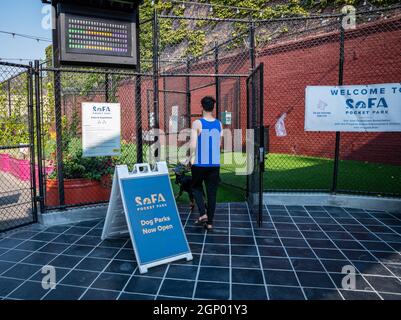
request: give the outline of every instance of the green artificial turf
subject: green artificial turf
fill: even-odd
[[[267,190],[283,189],[300,190],[298,189],[315,190],[331,190],[333,178],[333,167],[334,161],[331,159],[280,154],[271,154],[267,156],[266,166],[266,171],[264,175],[264,185]],[[378,194],[396,194],[401,195],[401,166],[396,166],[348,160],[341,160],[339,164],[337,190],[364,192],[372,192]]]
[[[324,158],[283,154],[269,154],[266,159],[265,165],[264,182],[264,188],[269,191],[280,190],[285,191],[312,190],[330,191],[332,186],[333,172],[333,160]],[[337,191],[371,192],[377,195],[390,194],[401,196],[401,166],[388,165],[348,160],[342,160],[339,165],[339,169]],[[218,192],[218,201],[223,202],[244,201],[246,193],[239,188],[246,188],[246,175],[235,175],[234,170],[240,167],[244,159],[242,154],[236,153],[228,153],[223,156],[230,159],[233,157],[237,162],[233,164],[223,164],[221,168],[221,179],[224,183],[220,185]],[[188,202],[188,198],[185,194],[178,201],[184,203]],[[175,192],[178,193],[178,186],[173,183],[173,187]],[[225,184],[231,184],[238,187],[232,187]]]

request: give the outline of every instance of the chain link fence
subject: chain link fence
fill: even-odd
[[[247,177],[236,172],[246,164],[245,129],[249,127],[246,78],[260,62],[265,66],[263,83],[265,140],[267,151],[263,187],[265,191],[318,191],[353,192],[398,195],[400,188],[397,146],[397,133],[380,134],[360,133],[356,134],[342,133],[336,151],[336,133],[318,132],[305,132],[304,127],[305,87],[309,85],[339,85],[340,72],[340,54],[343,49],[343,84],[397,82],[399,66],[388,62],[383,70],[381,61],[399,61],[399,47],[396,40],[399,29],[399,19],[395,12],[386,10],[386,17],[377,12],[364,13],[357,17],[357,29],[341,31],[342,15],[299,18],[287,18],[256,21],[233,21],[195,17],[159,16],[149,23],[158,23],[152,30],[157,35],[168,30],[178,32],[182,28],[211,28],[217,37],[209,37],[201,51],[195,54],[189,39],[167,46],[160,37],[146,52],[141,62],[148,74],[139,76],[111,70],[102,70],[95,72],[61,71],[59,88],[55,95],[61,95],[60,117],[63,157],[62,168],[55,167],[53,174],[46,177],[46,206],[60,206],[60,194],[55,193],[55,201],[51,200],[49,185],[54,184],[56,190],[60,189],[57,179],[59,170],[64,171],[64,185],[69,184],[69,160],[71,150],[67,145],[76,143],[72,149],[80,150],[80,104],[84,101],[105,101],[122,103],[122,156],[116,158],[104,157],[87,159],[83,166],[86,170],[78,175],[97,181],[103,191],[84,192],[78,205],[108,201],[110,178],[116,164],[123,163],[130,165],[138,161],[138,142],[143,146],[141,160],[146,161],[152,156],[167,161],[172,168],[185,157],[185,146],[189,140],[189,134],[178,135],[184,129],[188,129],[193,121],[201,116],[200,99],[207,95],[216,97],[216,115],[223,123],[224,130],[233,138],[237,129],[241,130],[240,148],[233,150],[234,142],[224,138],[221,173],[221,183],[239,189],[244,199]],[[150,129],[160,129],[158,153],[152,148],[156,138]],[[45,163],[57,160],[57,152],[47,152]],[[352,63],[359,55],[364,64]],[[57,122],[48,131],[57,133]],[[377,48],[389,47],[385,54]],[[394,150],[377,149],[384,145]],[[56,142],[44,138],[44,144]],[[58,70],[51,70],[50,80]],[[73,205],[66,198],[65,205]]]
[[[344,31],[344,70],[343,81],[344,85],[353,85],[375,83],[401,83],[401,11],[389,11],[385,10],[362,14],[356,14],[356,28]],[[367,193],[397,196],[401,196],[401,134],[396,132],[367,133],[353,132],[343,132],[340,136],[339,160],[337,190],[348,193]]]
[[[41,111],[46,117],[42,119],[42,131],[44,187],[44,204],[47,209],[88,204],[95,204],[109,201],[111,187],[111,181],[115,166],[119,164],[126,164],[131,170],[136,162],[146,161],[147,147],[152,141],[148,132],[152,124],[151,106],[152,100],[148,93],[152,88],[152,76],[109,70],[87,70],[43,68],[41,82]],[[120,156],[110,157],[84,157],[82,147],[82,102],[102,102],[119,103],[121,107],[121,149]]]
[[[390,10],[384,9],[356,14],[355,25],[350,25],[348,20],[340,16],[332,16],[301,18],[287,18],[258,22],[255,31],[257,64],[263,62],[266,67],[264,85],[265,107],[265,125],[268,131],[268,151],[264,184],[266,191],[318,191],[356,193],[397,196],[401,195],[400,142],[400,133],[367,133],[343,132],[338,134],[327,132],[308,132],[304,130],[305,88],[311,85],[349,85],[399,82],[401,73],[400,18],[400,9]]]
[[[269,191],[329,191],[332,183],[335,142],[335,133],[315,132],[308,132],[304,131],[305,88],[309,85],[338,85],[338,68],[340,44],[340,36],[339,32],[324,36],[312,36],[338,29],[340,25],[337,17],[325,19],[322,26],[321,19],[302,19],[270,21],[258,24],[255,31],[256,43],[256,60],[265,64],[264,94],[265,100],[264,112],[265,122],[268,138],[268,154],[266,160],[265,189]]]
[[[182,129],[189,128],[193,121],[202,117],[201,99],[205,96],[213,96],[216,100],[215,116],[222,121],[225,134],[222,151],[221,182],[228,188],[230,193],[238,195],[241,200],[245,200],[246,179],[244,175],[237,175],[236,170],[246,166],[245,147],[245,136],[239,135],[239,149],[233,152],[235,130],[241,130],[247,127],[246,98],[246,80],[251,68],[249,49],[249,41],[248,28],[248,23],[244,24],[247,30],[238,36],[232,37],[230,32],[226,32],[223,37],[221,32],[231,27],[230,21],[214,20],[200,16],[193,17],[161,16],[157,17],[162,30],[167,24],[176,32],[183,28],[196,28],[201,29],[213,27],[213,31],[208,35],[208,39],[200,54],[193,55],[196,48],[191,47],[191,42],[190,38],[184,44],[179,42],[175,45],[165,46],[161,44],[158,51],[161,89],[160,106],[160,127],[166,134],[169,143],[166,154],[166,158],[171,167],[175,165],[187,155],[183,152],[189,141],[189,131],[179,139],[178,134]],[[211,43],[210,39],[217,39]]]
[[[35,176],[35,165],[33,149],[33,114],[32,110],[33,98],[33,92],[31,71],[28,67],[0,62],[0,183],[0,231],[3,231],[27,224],[36,220],[36,210],[33,199],[35,195],[34,188],[37,180]]]
[[[308,132],[304,130],[305,87],[311,85],[338,85],[399,82],[401,73],[400,56],[400,9],[385,9],[356,14],[356,28],[343,30],[341,15],[329,15],[261,20],[213,19],[201,16],[185,17],[160,15],[142,23],[141,43],[146,43],[141,49],[140,73],[124,70],[55,68],[50,65],[36,66],[35,101],[38,106],[40,118],[31,117],[35,125],[29,126],[29,91],[30,67],[2,65],[0,70],[1,116],[2,126],[23,126],[23,133],[8,137],[1,135],[1,159],[23,148],[19,144],[27,145],[28,153],[24,155],[31,166],[28,182],[16,181],[12,174],[2,171],[0,209],[7,208],[7,215],[22,211],[22,201],[26,207],[32,206],[31,193],[37,190],[42,202],[42,210],[108,202],[114,165],[151,161],[155,136],[150,129],[162,129],[164,143],[158,154],[159,159],[168,161],[170,167],[175,165],[186,155],[177,153],[189,140],[188,134],[179,139],[179,132],[190,127],[191,123],[201,116],[200,99],[208,94],[217,100],[215,116],[221,120],[226,133],[232,138],[223,138],[221,179],[226,188],[224,196],[235,194],[238,200],[244,200],[247,187],[247,177],[236,173],[246,165],[246,129],[252,127],[248,110],[247,78],[258,65],[264,63],[264,72],[262,92],[263,96],[266,155],[263,190],[268,191],[310,191],[343,192],[401,196],[400,133],[348,133]],[[87,158],[82,156],[82,102],[115,102],[121,104],[121,155],[117,157],[95,157]],[[190,41],[197,29],[208,30],[203,48],[198,47]],[[165,32],[177,34],[177,43],[167,45],[159,35]],[[40,137],[35,153],[30,152],[32,146],[31,129]],[[16,182],[20,200],[12,204],[8,202]],[[183,27],[195,31],[186,39],[181,37]],[[17,105],[21,105],[25,113],[16,114]],[[231,141],[239,131],[240,142]],[[38,175],[33,174],[36,165]]]

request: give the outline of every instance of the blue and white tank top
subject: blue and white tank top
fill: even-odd
[[[221,127],[221,123],[217,118],[213,121],[209,121],[203,118],[200,119],[202,126],[201,133],[198,135],[196,152],[194,166],[209,167],[216,167],[220,166],[220,144],[222,125]]]

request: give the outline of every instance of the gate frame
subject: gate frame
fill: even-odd
[[[29,138],[29,142],[23,145],[5,146],[0,146],[0,150],[5,150],[21,148],[21,147],[29,149],[30,179],[29,178],[30,200],[30,211],[31,221],[22,223],[0,231],[0,233],[6,232],[18,228],[29,225],[38,221],[37,195],[36,184],[35,137],[35,118],[37,110],[35,100],[37,91],[36,88],[36,81],[34,86],[35,71],[31,61],[28,65],[12,63],[0,61],[0,66],[20,68],[25,70],[17,74],[6,80],[8,83],[8,90],[10,90],[10,81],[15,78],[26,73],[26,83],[27,95],[26,104],[27,118],[25,123],[27,127]],[[11,115],[11,94],[9,93],[8,101]],[[39,157],[38,159],[38,166],[39,164]]]
[[[264,64],[260,63],[253,71],[246,81],[247,101],[247,113],[248,129],[254,130],[254,156],[253,169],[252,173],[247,176],[247,202],[250,203],[250,210],[252,213],[255,206],[256,198],[258,207],[257,212],[257,218],[258,226],[261,227],[263,223],[263,204],[264,182],[265,161],[266,155],[265,145],[264,114],[263,84],[264,68]],[[256,86],[254,77],[259,74],[259,93],[258,91],[259,98],[256,94]],[[252,176],[257,179],[259,185],[251,187],[250,183]],[[250,97],[249,84],[250,82],[252,93]],[[257,107],[256,102],[258,98],[259,104]],[[259,120],[257,117],[259,112]],[[259,169],[255,172],[255,168]]]

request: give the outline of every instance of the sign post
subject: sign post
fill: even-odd
[[[146,273],[148,268],[182,259],[192,260],[192,255],[181,222],[171,186],[166,162],[157,162],[155,170],[151,170],[149,164],[135,164],[134,169],[130,174],[126,165],[117,166],[114,176],[110,200],[102,235],[102,240],[128,233],[131,238],[140,273]]]

